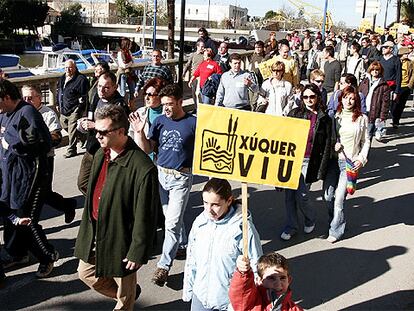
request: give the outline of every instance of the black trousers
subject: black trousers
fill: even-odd
[[[391,106],[391,112],[393,123],[393,124],[398,125],[399,125],[400,120],[406,104],[410,95],[412,90],[408,87],[404,87],[401,89],[401,93],[398,102],[392,101]]]
[[[14,211],[17,216],[22,217],[29,217],[33,220],[30,226],[14,226],[6,217],[4,223],[4,229],[5,249],[11,256],[16,257],[25,256],[29,250],[38,260],[42,264],[48,263],[54,260],[54,247],[48,242],[42,227],[39,223],[41,213],[45,200],[45,194],[47,193],[48,181],[47,173],[41,175],[40,172],[47,172],[46,162],[42,168],[41,164],[38,169],[39,173],[35,179],[28,199],[22,208]]]

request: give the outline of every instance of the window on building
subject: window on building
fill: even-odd
[[[190,14],[190,9],[188,9],[188,14]]]
[[[196,16],[198,13],[198,9],[196,9]]]

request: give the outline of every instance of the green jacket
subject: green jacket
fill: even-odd
[[[100,277],[122,277],[131,273],[124,268],[126,264],[121,261],[125,258],[140,264],[146,264],[151,253],[156,229],[157,212],[160,207],[157,170],[148,156],[129,137],[125,150],[125,154],[109,163],[107,175],[99,205],[98,222],[93,221],[91,217],[93,195],[93,191],[101,169],[104,158],[104,153],[102,148],[96,153],[92,166],[84,211],[77,238],[74,256],[88,263],[95,241],[96,267],[95,276]]]

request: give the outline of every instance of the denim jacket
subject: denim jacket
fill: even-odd
[[[232,276],[236,268],[236,260],[238,256],[242,254],[243,243],[242,238],[242,215],[241,206],[232,206],[229,212],[223,219],[216,221],[211,220],[205,212],[199,215],[194,222],[189,237],[189,242],[187,250],[187,259],[184,272],[183,301],[191,301],[193,294],[200,300],[205,308],[223,310],[227,310],[229,303],[228,292]],[[248,235],[249,257],[251,261],[251,266],[255,268],[258,260],[262,253],[262,249],[259,236],[249,215],[249,231]]]

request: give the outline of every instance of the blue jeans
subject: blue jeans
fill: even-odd
[[[213,309],[205,308],[202,304],[200,300],[193,294],[191,302],[191,311],[222,311],[218,309]]]
[[[164,269],[169,270],[176,255],[179,244],[183,245],[187,245],[187,237],[184,224],[184,213],[186,208],[192,185],[193,175],[174,171],[177,173],[167,173],[160,168],[158,168],[158,172],[160,195],[161,202],[165,219],[165,236],[163,244],[161,256],[157,266]]]
[[[305,184],[305,178],[309,162],[309,158],[305,158],[302,164],[302,173],[299,180],[298,190],[285,189],[285,200],[286,214],[287,218],[285,227],[283,231],[288,234],[294,235],[298,230],[298,206],[304,217],[304,225],[309,227],[315,224],[315,218],[316,218],[314,209],[310,206],[308,200],[309,189],[310,185]]]
[[[339,239],[343,236],[345,230],[346,222],[344,214],[344,202],[346,198],[347,193],[346,188],[347,183],[346,170],[346,160],[338,160],[340,172],[338,182],[335,193],[335,197],[333,214],[333,218],[330,223],[329,235]]]
[[[201,94],[202,103],[205,104],[215,104],[211,102],[211,98],[205,95]]]
[[[324,199],[327,205],[329,218],[329,222],[333,219],[334,207],[335,193],[338,183],[339,173],[340,173],[338,165],[338,158],[333,158],[328,161],[327,169],[327,173],[325,179],[323,183]]]
[[[127,76],[126,74],[122,74],[120,75],[119,86],[118,90],[120,94],[120,95],[124,97],[126,93],[126,89],[128,88],[130,98],[132,98],[134,93],[135,87],[133,80],[128,82]]]

